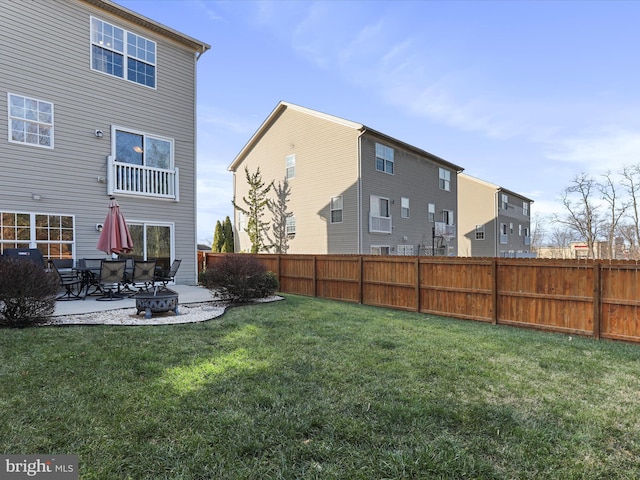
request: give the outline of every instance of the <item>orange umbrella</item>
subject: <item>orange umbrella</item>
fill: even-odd
[[[118,204],[115,198],[111,197],[110,210],[104,222],[102,231],[97,245],[97,249],[106,253],[115,254],[129,253],[133,248],[133,242],[126,222]]]

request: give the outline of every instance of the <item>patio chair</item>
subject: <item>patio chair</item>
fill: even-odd
[[[100,301],[109,301],[120,300],[124,298],[120,294],[120,286],[124,281],[124,276],[126,265],[126,260],[103,260],[101,263],[100,274],[97,282],[103,293],[102,297],[96,299]]]
[[[133,273],[130,284],[136,289],[148,291],[149,287],[154,286],[155,282],[155,273],[156,261],[140,261],[136,260],[133,267]]]
[[[83,280],[73,268],[73,259],[53,259],[49,260],[54,272],[56,272],[59,278],[60,286],[64,288],[65,292],[57,297],[56,300],[64,301],[81,299],[80,295],[81,295],[83,288]]]
[[[169,270],[163,270],[160,268],[156,269],[154,281],[157,282],[162,283],[163,288],[167,288],[166,287],[168,283],[175,280],[175,276],[181,263],[181,260],[174,260]]]

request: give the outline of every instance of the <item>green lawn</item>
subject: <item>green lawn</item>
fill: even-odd
[[[0,450],[6,454],[78,454],[81,479],[429,479],[433,478],[564,479],[640,478],[640,346],[565,336],[288,295],[285,301],[231,309],[221,318],[201,324],[146,327],[49,327],[0,331]]]

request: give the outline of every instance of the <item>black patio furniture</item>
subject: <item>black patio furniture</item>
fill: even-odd
[[[83,258],[78,260],[76,267],[74,269],[80,276],[83,282],[84,294],[83,298],[86,299],[86,295],[103,294],[103,292],[98,281],[101,269],[101,264],[104,259],[97,259]],[[93,291],[90,291],[93,286]]]
[[[136,260],[134,263],[133,273],[130,282],[131,286],[140,290],[148,291],[150,287],[154,286],[155,278],[156,261],[146,261]]]
[[[60,286],[66,290],[56,298],[56,300],[64,301],[81,299],[81,295],[84,287],[83,280],[79,273],[73,269],[73,259],[51,259],[50,264],[54,272],[56,272],[59,278]]]
[[[96,281],[103,293],[102,297],[96,299],[100,301],[109,301],[120,300],[123,298],[120,292],[120,287],[124,282],[124,277],[126,266],[126,260],[103,260],[101,263],[100,275]]]
[[[161,268],[156,268],[154,281],[162,284],[165,289],[168,283],[175,280],[175,276],[181,263],[181,260],[175,259],[168,271]]]

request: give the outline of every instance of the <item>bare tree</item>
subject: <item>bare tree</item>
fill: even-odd
[[[530,222],[531,230],[530,234],[531,242],[530,247],[532,252],[536,252],[544,243],[545,237],[547,233],[544,226],[547,222],[546,218],[538,213],[535,213],[532,217]]]
[[[589,258],[595,258],[594,251],[594,245],[601,232],[602,226],[602,221],[598,209],[598,205],[594,204],[594,196],[597,192],[597,183],[592,177],[585,173],[582,173],[574,178],[573,184],[565,189],[561,194],[561,200],[567,211],[565,215],[554,215],[554,221],[567,227],[578,234],[579,238],[587,243],[588,255]]]
[[[291,191],[287,178],[285,177],[283,182],[273,186],[275,191],[276,199],[269,202],[268,207],[272,215],[272,227],[273,239],[267,234],[275,253],[280,254],[286,254],[289,247],[288,243],[289,237],[286,231],[287,223],[287,219],[294,215],[288,211],[288,204]]]
[[[608,212],[608,218],[606,222],[603,226],[605,233],[607,245],[607,250],[609,258],[616,259],[616,253],[615,244],[620,222],[628,208],[629,204],[621,200],[619,193],[616,188],[616,183],[610,170],[603,175],[605,181],[597,186],[606,205]]]
[[[621,172],[622,177],[621,184],[626,188],[626,192],[629,198],[629,215],[631,219],[633,228],[632,235],[625,236],[630,243],[631,250],[635,250],[640,244],[640,164],[630,166],[625,166]]]

